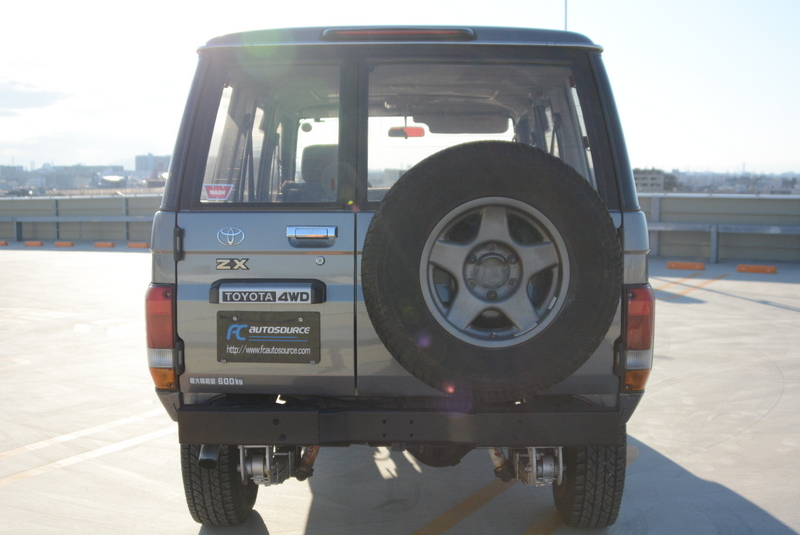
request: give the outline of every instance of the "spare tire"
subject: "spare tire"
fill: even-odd
[[[376,332],[393,357],[417,379],[443,392],[485,401],[513,401],[541,391],[569,377],[593,354],[608,331],[621,297],[622,255],[616,228],[600,197],[583,177],[564,162],[540,150],[516,143],[483,141],[455,146],[434,154],[411,168],[389,191],[370,224],[363,247],[362,284],[366,308]]]

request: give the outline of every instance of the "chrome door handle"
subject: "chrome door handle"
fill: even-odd
[[[334,226],[287,226],[286,233],[287,238],[301,240],[331,240],[338,237],[338,227]]]

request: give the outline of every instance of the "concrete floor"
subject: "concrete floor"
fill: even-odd
[[[199,533],[314,534],[510,534],[514,535],[586,533],[641,534],[786,534],[800,530],[800,459],[800,264],[777,264],[778,274],[736,273],[736,263],[708,265],[704,271],[669,271],[663,259],[651,263],[651,282],[658,291],[656,362],[646,395],[628,427],[631,459],[620,518],[614,527],[594,532],[563,527],[554,511],[549,489],[502,484],[494,478],[486,451],[471,452],[457,468],[431,469],[398,452],[364,447],[322,449],[314,476],[305,482],[291,481],[273,488],[261,488],[256,507],[246,525],[235,529],[208,529],[194,523],[186,510],[180,473],[176,429],[155,398],[145,363],[143,297],[149,278],[149,254],[134,251],[56,250],[50,245],[35,250],[14,244],[0,248],[0,519],[0,534],[80,533],[85,534]]]

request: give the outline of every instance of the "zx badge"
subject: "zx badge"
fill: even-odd
[[[236,258],[216,258],[216,270],[249,270],[246,264],[250,258],[244,258],[240,259]]]

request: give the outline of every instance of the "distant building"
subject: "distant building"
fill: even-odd
[[[36,180],[40,183],[47,189],[65,189],[63,190],[97,187],[101,177],[107,175],[123,175],[124,171],[123,166],[88,166],[79,164],[71,166],[58,166],[46,165],[41,169],[32,173],[29,180]]]
[[[641,193],[664,192],[676,190],[677,183],[675,175],[658,169],[634,169],[633,171],[637,192]]]
[[[154,177],[167,171],[168,169],[171,157],[170,155],[162,156],[155,156],[149,152],[148,154],[135,156],[135,171],[140,174],[147,174]]]
[[[0,166],[0,190],[7,191],[13,190],[24,184],[25,173],[22,166]]]
[[[19,180],[23,178],[24,174],[24,170],[22,166],[10,166],[2,165],[0,168],[0,180]]]

